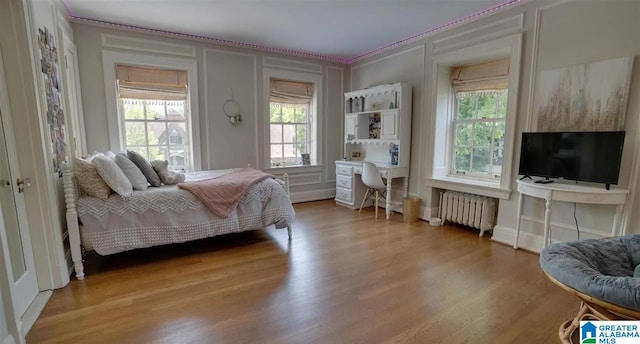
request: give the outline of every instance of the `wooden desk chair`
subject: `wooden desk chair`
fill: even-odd
[[[383,180],[381,176],[380,172],[377,166],[370,162],[363,162],[361,178],[363,183],[368,187],[368,189],[363,199],[359,210],[360,213],[366,200],[371,196],[374,196],[375,216],[377,220],[378,217],[378,202],[380,198],[384,199],[386,196],[386,185]]]

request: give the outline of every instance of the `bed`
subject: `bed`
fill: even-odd
[[[262,229],[273,225],[277,228],[287,228],[289,240],[291,239],[291,227],[295,214],[290,200],[288,176],[285,174],[282,180],[269,178],[252,185],[228,217],[217,216],[189,191],[179,188],[175,185],[152,187],[144,191],[135,191],[131,197],[122,197],[113,193],[105,200],[84,195],[77,186],[71,165],[66,162],[63,166],[63,180],[66,208],[66,216],[73,263],[78,280],[84,279],[83,250],[92,250],[101,255],[109,255],[129,250],[190,241],[231,233]],[[186,173],[186,183],[216,178],[236,170],[214,170]]]

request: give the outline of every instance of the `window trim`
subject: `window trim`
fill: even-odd
[[[430,141],[426,167],[425,185],[432,187],[447,189],[475,189],[472,193],[505,199],[509,199],[511,191],[511,185],[515,177],[513,171],[516,156],[516,132],[520,132],[516,126],[517,116],[522,49],[523,33],[516,33],[499,38],[437,55],[432,58],[432,75],[430,87],[432,103],[430,111]],[[505,124],[505,142],[501,178],[492,183],[485,179],[453,177],[448,175],[449,167],[447,163],[451,148],[447,141],[451,131],[452,115],[452,100],[455,95],[450,82],[450,68],[455,65],[468,64],[499,57],[509,55],[510,67],[507,108]],[[441,147],[444,143],[446,147],[442,153],[434,148]],[[477,187],[480,182],[483,187]]]
[[[189,110],[187,114],[187,126],[190,133],[189,138],[191,149],[190,159],[192,163],[191,169],[200,170],[202,166],[200,139],[200,115],[198,99],[198,81],[197,60],[188,58],[167,57],[149,54],[140,53],[112,51],[104,50],[102,54],[103,60],[103,71],[105,87],[105,94],[109,142],[110,149],[114,151],[121,151],[124,146],[124,124],[123,115],[119,109],[119,105],[115,73],[115,64],[121,64],[144,67],[149,67],[186,70],[188,75],[188,96]]]
[[[324,103],[323,88],[323,78],[322,74],[272,68],[263,68],[263,114],[258,121],[262,121],[263,133],[262,139],[263,147],[263,151],[259,159],[259,166],[266,170],[280,167],[271,167],[270,148],[270,122],[269,118],[270,100],[270,82],[271,78],[313,83],[314,87],[313,97],[310,103],[311,112],[313,115],[311,126],[311,142],[310,146],[311,158],[311,166],[319,166],[323,160],[323,107]],[[310,166],[304,166],[305,168]]]

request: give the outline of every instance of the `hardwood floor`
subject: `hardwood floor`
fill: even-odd
[[[579,304],[577,299],[555,286],[544,277],[536,255],[491,242],[488,236],[478,238],[477,232],[459,227],[431,227],[425,222],[403,223],[401,214],[394,214],[391,220],[373,219],[373,208],[357,212],[335,205],[332,200],[295,205],[297,213],[292,242],[288,243],[286,230],[255,231],[219,237],[197,242],[135,251],[109,257],[89,256],[86,281],[73,280],[66,288],[55,291],[43,312],[27,336],[27,343],[373,343],[556,343],[558,326],[577,311]]]

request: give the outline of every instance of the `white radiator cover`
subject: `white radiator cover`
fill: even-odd
[[[493,198],[465,193],[452,191],[447,191],[440,194],[440,217],[444,223],[451,222],[479,229],[482,237],[485,231],[492,231],[496,223],[496,217],[497,201]]]

